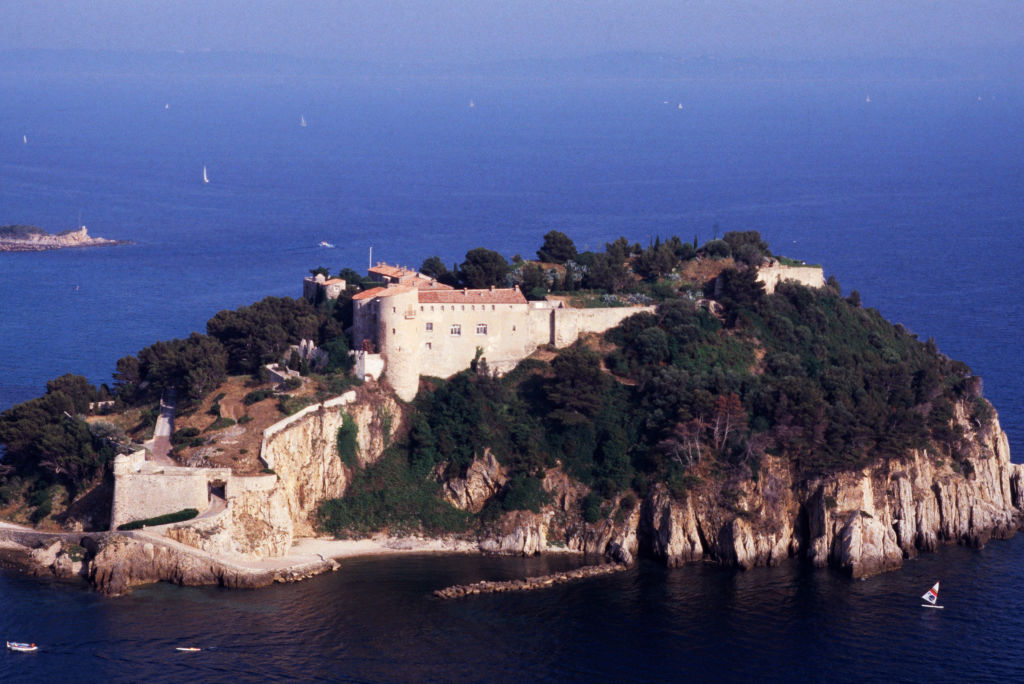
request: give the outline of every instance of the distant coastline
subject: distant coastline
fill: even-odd
[[[119,245],[128,244],[127,241],[115,240],[89,236],[86,227],[82,226],[78,229],[55,234],[50,234],[36,226],[0,226],[0,252],[13,252],[36,251],[85,247]]]

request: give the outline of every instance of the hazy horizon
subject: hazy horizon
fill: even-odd
[[[686,58],[706,55],[727,59],[921,59],[954,60],[961,56],[1020,51],[1024,46],[1024,4],[1007,0],[983,0],[966,6],[915,0],[895,4],[872,0],[858,3],[764,0],[752,2],[655,0],[634,6],[605,0],[559,2],[471,0],[431,3],[401,0],[372,3],[318,0],[297,3],[274,0],[180,0],[171,4],[149,0],[69,0],[51,3],[6,2],[0,32],[0,50],[92,50],[116,52],[236,52],[389,64],[443,64],[468,66],[508,60],[561,60],[606,53],[661,53]]]

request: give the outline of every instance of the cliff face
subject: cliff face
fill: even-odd
[[[489,528],[480,546],[491,552],[531,554],[550,548],[549,541],[581,552],[603,554],[627,563],[641,553],[658,557],[671,566],[703,560],[746,568],[775,564],[788,557],[803,553],[816,567],[833,566],[859,578],[902,567],[903,560],[945,542],[983,546],[989,539],[1013,536],[1024,518],[1024,466],[1011,464],[1006,437],[995,420],[979,432],[972,432],[961,410],[959,420],[968,433],[968,447],[956,464],[919,451],[900,459],[880,462],[871,467],[799,482],[781,459],[765,458],[757,479],[694,488],[682,499],[673,499],[664,485],[655,486],[638,506],[617,505],[606,511],[605,519],[588,525],[579,518],[579,500],[587,490],[556,470],[549,472],[544,484],[555,500],[540,513],[514,512]]]
[[[352,417],[357,429],[356,460],[361,467],[377,461],[403,421],[402,408],[392,396],[377,389],[361,388],[354,402],[331,407],[321,407],[266,438],[261,456],[279,477],[279,488],[296,536],[310,536],[315,534],[316,510],[321,500],[342,496],[350,482],[351,470],[343,464],[337,448],[337,435],[346,413]]]

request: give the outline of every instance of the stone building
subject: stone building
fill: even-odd
[[[565,347],[576,341],[583,332],[604,332],[629,316],[654,307],[629,307],[573,309],[560,302],[528,302],[518,288],[453,289],[419,274],[399,273],[400,269],[383,273],[378,266],[378,272],[388,285],[364,291],[353,298],[353,347],[366,355],[379,354],[383,360],[386,376],[400,398],[408,401],[416,396],[421,374],[446,378],[467,368],[479,353],[491,369],[500,373],[508,371],[543,344]]]
[[[825,280],[822,266],[795,265],[786,265],[771,259],[758,268],[757,279],[763,283],[767,294],[773,294],[777,285],[784,281],[794,281],[806,286],[816,288],[821,288],[825,286]]]
[[[314,276],[308,276],[304,278],[303,285],[303,297],[311,302],[316,303],[317,301],[337,299],[345,290],[346,286],[346,280],[339,278],[326,278],[322,273],[318,273]]]

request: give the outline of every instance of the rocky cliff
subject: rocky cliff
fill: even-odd
[[[479,546],[485,551],[528,555],[560,546],[590,554],[603,554],[627,563],[640,554],[655,556],[672,566],[698,561],[710,561],[746,568],[775,564],[788,557],[801,554],[817,567],[832,566],[859,578],[902,567],[903,560],[943,543],[961,543],[982,547],[989,539],[1013,536],[1024,518],[1024,466],[1011,463],[1007,439],[996,421],[975,432],[959,409],[958,418],[967,435],[967,447],[955,461],[917,450],[900,459],[881,460],[871,467],[801,481],[782,458],[765,457],[757,478],[721,480],[693,486],[683,497],[672,497],[664,484],[656,485],[637,505],[625,498],[603,509],[605,519],[589,524],[581,519],[579,502],[587,490],[556,468],[548,472],[543,485],[555,501],[538,513],[515,511],[488,527]],[[445,484],[450,502],[468,510],[479,507],[478,497],[499,479],[499,466],[484,459],[470,467],[466,481]],[[454,493],[475,492],[473,496]]]
[[[335,406],[324,405],[265,438],[261,457],[279,476],[279,486],[296,536],[313,536],[317,506],[322,500],[342,496],[351,478],[351,467],[344,464],[338,452],[337,439],[345,414],[351,415],[356,427],[356,465],[363,467],[378,460],[403,423],[403,408],[390,394],[377,387],[360,387],[353,402]]]

